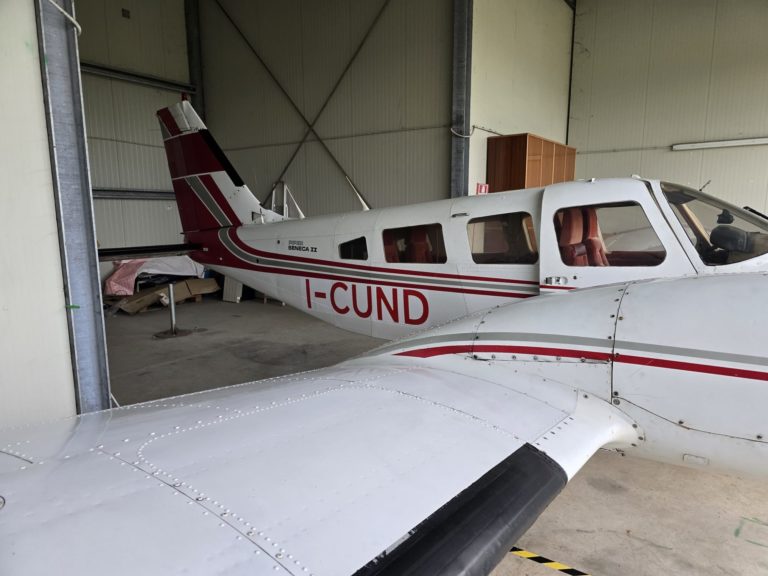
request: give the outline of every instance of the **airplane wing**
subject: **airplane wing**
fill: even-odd
[[[373,357],[318,371],[153,402],[30,427],[0,431],[0,573],[5,574],[259,574],[326,575],[487,574],[593,453],[623,434],[627,425],[609,403],[552,381],[544,401],[531,395],[533,381],[542,377],[519,372],[501,383],[403,358],[394,363]]]

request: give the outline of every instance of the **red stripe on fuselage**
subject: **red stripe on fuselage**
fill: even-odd
[[[768,381],[768,373],[766,372],[722,366],[717,366],[695,363],[654,358],[619,354],[614,357],[615,362],[653,367],[709,374],[732,377]]]
[[[538,282],[534,281],[463,275],[415,270],[410,270],[391,267],[380,267],[352,264],[344,262],[331,261],[284,254],[264,251],[253,247],[245,243],[237,234],[235,228],[228,230],[228,235],[239,248],[252,255],[266,258],[305,263],[331,266],[353,270],[358,270],[374,272],[394,273],[404,275],[451,279],[455,280],[480,281],[511,284],[532,285],[538,286]]]
[[[608,361],[612,358],[610,353],[547,347],[503,345],[489,344],[459,344],[404,351],[396,354],[400,356],[407,356],[425,358],[443,355],[468,353],[492,353],[521,354],[588,359],[593,360]]]
[[[522,354],[556,357],[581,358],[593,360],[608,361],[666,369],[677,370],[754,380],[768,381],[768,372],[705,364],[648,357],[561,348],[484,344],[457,344],[409,350],[396,353],[394,355],[423,358],[428,358],[443,355],[481,353],[491,353]]]
[[[340,281],[344,282],[445,292],[511,298],[528,298],[537,294],[506,292],[460,287],[462,286],[442,286],[353,277],[341,274],[343,270],[338,274],[288,269],[253,263],[233,254],[221,241],[218,237],[218,231],[187,233],[188,242],[202,245],[207,247],[207,251],[195,251],[189,255],[199,263],[219,266],[223,266],[272,274]],[[235,239],[234,229],[230,228],[226,231],[230,238]],[[324,262],[310,259],[300,260],[318,264]],[[258,250],[258,255],[270,254]],[[241,241],[237,244],[242,246]]]
[[[354,278],[333,274],[279,268],[254,264],[231,257],[226,257],[221,260],[211,258],[199,259],[197,255],[205,253],[197,252],[194,260],[212,265],[225,266],[272,274],[331,280],[352,283],[413,289],[479,295],[493,296],[511,298],[529,298],[535,294],[527,294],[455,287],[418,284],[361,278]]]

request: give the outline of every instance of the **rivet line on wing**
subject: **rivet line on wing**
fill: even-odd
[[[229,415],[219,414],[215,420],[205,421],[198,421],[195,425],[176,429],[170,432],[153,436],[142,444],[137,451],[138,461],[133,464],[138,467],[145,466],[153,476],[167,478],[166,484],[204,507],[211,507],[217,510],[217,514],[236,530],[241,531],[238,527],[233,525],[230,519],[243,527],[242,533],[278,562],[290,561],[304,572],[311,576],[309,569],[298,560],[277,542],[263,532],[259,530],[249,521],[220,502],[212,499],[199,489],[167,472],[144,456],[144,450],[156,441],[253,415],[273,409],[290,405],[346,388],[346,386],[336,386],[276,402],[246,411],[234,411]],[[257,540],[266,543],[266,547],[259,545]]]

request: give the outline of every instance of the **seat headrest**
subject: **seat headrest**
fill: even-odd
[[[600,237],[598,218],[597,219],[596,209],[592,207],[582,209],[586,219],[586,239],[599,239]]]
[[[583,217],[581,209],[577,208],[570,208],[564,211],[561,231],[559,241],[559,247],[567,246],[582,243],[584,232]]]
[[[734,226],[722,224],[715,227],[710,234],[710,242],[715,246],[729,251],[748,252],[752,251],[752,239],[749,233]]]

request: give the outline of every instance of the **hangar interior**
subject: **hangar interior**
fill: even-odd
[[[368,350],[381,342],[336,330],[276,304],[248,300],[236,305],[210,301],[179,307],[179,325],[200,330],[191,336],[162,342],[151,338],[168,324],[165,314],[103,317],[99,285],[112,270],[111,262],[98,262],[95,249],[181,244],[181,227],[155,111],[188,96],[250,189],[263,201],[283,182],[307,217],[359,210],[361,198],[375,209],[472,194],[486,180],[487,138],[499,134],[531,133],[576,147],[576,178],[642,175],[700,188],[740,206],[768,212],[768,70],[762,56],[768,53],[768,6],[761,0],[293,0],[286,2],[223,0],[39,0],[0,4],[5,33],[0,39],[0,115],[7,134],[0,142],[0,234],[5,273],[0,276],[0,317],[3,329],[0,423],[13,426],[109,407],[109,378],[116,399],[129,403],[324,366]],[[525,537],[525,546],[597,574],[703,573],[715,566],[724,574],[755,574],[768,569],[768,490],[758,482],[713,475],[705,480],[691,471],[599,454]],[[551,570],[510,556],[495,574],[548,574]],[[83,32],[76,38],[52,2],[71,14]],[[749,539],[734,534],[740,524],[754,531]],[[701,500],[713,503],[704,516],[695,512]],[[585,520],[591,511],[605,507],[602,515]],[[740,145],[710,145],[722,141],[745,141]]]

